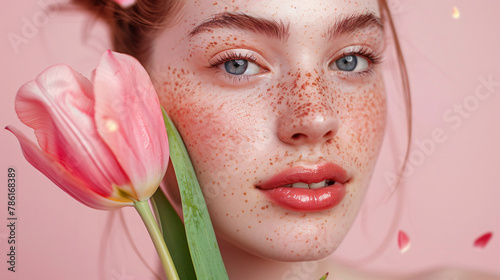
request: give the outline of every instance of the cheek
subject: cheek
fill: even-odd
[[[262,112],[263,108],[256,102],[250,101],[246,98],[236,98],[232,96],[225,96],[220,92],[215,91],[205,83],[196,82],[196,77],[187,71],[171,69],[166,79],[157,86],[161,103],[177,127],[187,148],[200,181],[208,204],[215,198],[219,199],[236,195],[225,186],[230,182],[242,181],[243,176],[247,177],[252,170],[256,165],[254,160],[260,156],[256,153],[266,141],[267,135],[263,128],[266,118]],[[245,181],[250,181],[246,177]]]
[[[158,88],[161,103],[169,116],[176,125],[195,164],[200,161],[199,155],[202,150],[198,147],[205,146],[206,150],[220,149],[220,145],[214,140],[214,136],[224,134],[219,124],[217,112],[224,105],[223,102],[217,102],[218,99],[214,96],[212,92],[202,89],[200,85],[189,71],[172,69]]]
[[[178,128],[189,151],[193,153],[193,157],[197,160],[224,162],[233,159],[231,155],[235,152],[246,154],[249,148],[258,144],[263,140],[264,136],[258,128],[265,118],[254,113],[259,110],[258,105],[245,102],[244,107],[242,101],[222,94],[205,85],[201,87],[201,82],[191,82],[197,79],[186,71],[186,75],[176,75],[174,81],[164,81],[159,88],[160,101]],[[244,109],[252,106],[252,110]]]
[[[350,162],[349,165],[360,173],[370,173],[372,169],[379,152],[385,130],[386,114],[386,109],[385,90],[382,78],[380,74],[376,74],[377,76],[371,82],[352,89],[352,91],[342,93],[338,98],[339,101],[337,106],[339,113],[339,121],[342,125],[338,136],[345,139],[339,142],[341,150],[349,153],[348,157]]]
[[[346,90],[336,95],[335,100],[340,126],[335,147],[332,145],[324,152],[329,153],[338,153],[341,157],[341,163],[352,171],[354,179],[352,183],[352,187],[347,189],[348,193],[346,203],[350,204],[350,213],[346,213],[354,219],[356,211],[351,211],[358,208],[362,200],[380,150],[385,130],[386,114],[386,108],[385,89],[381,73],[375,72],[375,76],[368,82],[352,88],[347,87]]]

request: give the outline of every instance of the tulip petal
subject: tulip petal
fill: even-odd
[[[121,202],[108,199],[94,192],[86,187],[86,182],[83,181],[71,174],[50,155],[42,150],[18,130],[13,127],[9,126],[5,128],[11,131],[19,140],[25,159],[54,183],[71,196],[80,202],[92,208],[103,210],[114,210],[126,206],[133,205],[133,202],[129,201]]]
[[[20,88],[16,98],[16,111],[21,121],[35,130],[35,134],[41,149],[60,164],[74,176],[85,182],[91,190],[105,197],[111,196],[114,191],[113,185],[121,186],[125,189],[130,183],[126,175],[117,162],[112,152],[102,140],[98,134],[93,120],[94,108],[92,85],[89,80],[65,65],[57,65],[47,69],[33,81],[27,83]]]
[[[108,51],[102,55],[94,80],[95,104],[95,119],[99,134],[113,152],[121,166],[130,179],[140,201],[149,198],[158,187],[168,165],[168,142],[160,105],[155,89],[146,71],[137,60],[129,56]]]
[[[493,233],[492,232],[488,232],[478,237],[474,242],[474,246],[478,248],[484,248],[488,244],[490,240],[493,235]]]
[[[411,245],[410,240],[408,236],[404,231],[400,230],[398,233],[398,247],[401,253],[404,253],[408,251]]]

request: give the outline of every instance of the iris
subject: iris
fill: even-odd
[[[231,60],[224,63],[225,68],[228,73],[235,75],[240,75],[244,74],[248,67],[248,61],[246,60],[238,59],[236,60]]]
[[[336,61],[336,65],[339,70],[346,71],[352,71],[356,68],[358,61],[357,62],[357,57],[353,55],[348,55],[341,58]]]

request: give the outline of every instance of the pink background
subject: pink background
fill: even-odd
[[[391,126],[366,201],[354,226],[333,258],[366,270],[408,273],[446,266],[454,266],[500,274],[500,171],[500,106],[500,86],[493,86],[488,97],[481,101],[473,96],[477,88],[484,94],[489,92],[482,86],[481,79],[500,83],[500,58],[499,54],[500,1],[430,0],[395,0],[390,2],[407,62],[412,92],[414,134],[410,165],[404,184],[395,189],[384,176],[389,172],[395,173],[395,160],[402,155],[391,153],[388,147],[403,146],[405,130],[401,125],[401,103],[392,76],[387,76]],[[0,279],[155,279],[148,266],[157,270],[157,257],[145,230],[133,209],[110,213],[90,209],[71,199],[25,161],[15,137],[5,130],[0,132],[1,167],[0,206]],[[27,133],[32,132],[22,126],[14,111],[14,98],[18,88],[50,65],[64,62],[88,77],[103,51],[110,46],[103,28],[89,24],[88,17],[75,11],[62,0],[45,11],[42,3],[56,0],[9,2],[1,12],[1,32],[4,38],[0,42],[2,84],[1,125],[14,124]],[[17,198],[16,273],[7,272],[7,188],[7,170],[14,166],[17,176]],[[411,248],[402,255],[397,246],[397,230],[405,230],[411,241]],[[474,247],[474,240],[486,232],[494,234],[485,248]],[[16,47],[8,40],[13,33],[24,37],[26,41]],[[434,129],[442,129],[442,143],[431,140]],[[456,103],[466,107],[463,117],[453,111]],[[26,20],[35,23],[36,30],[22,30]],[[139,256],[130,245],[130,239],[141,249]],[[453,18],[453,6],[459,10],[460,18]],[[445,113],[456,118],[452,121],[443,117]],[[427,143],[424,149],[415,142]]]

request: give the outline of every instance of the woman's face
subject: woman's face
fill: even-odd
[[[256,255],[274,260],[293,261],[319,259],[331,254],[341,242],[355,217],[366,189],[382,140],[385,122],[385,106],[384,87],[378,62],[384,46],[383,32],[380,22],[377,1],[276,0],[200,1],[187,1],[172,23],[154,42],[149,67],[163,106],[176,125],[185,143],[197,173],[218,237]],[[178,206],[175,184],[170,184],[168,194]],[[174,182],[172,172],[168,172],[166,182]]]

